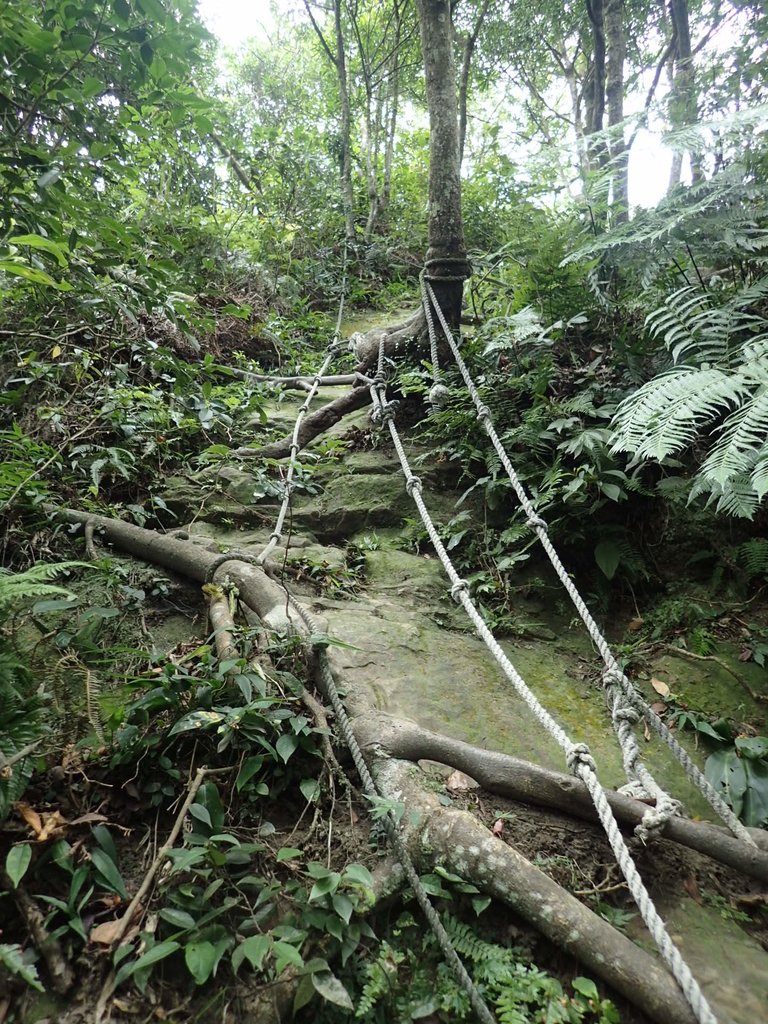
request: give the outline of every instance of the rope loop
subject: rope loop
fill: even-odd
[[[664,794],[657,799],[657,804],[655,808],[649,808],[644,814],[641,822],[636,826],[634,833],[642,842],[646,843],[659,835],[668,821],[679,814],[682,806],[680,802]]]
[[[572,774],[579,776],[581,768],[588,768],[592,773],[596,773],[596,764],[592,756],[588,745],[584,743],[572,744],[566,755],[566,763]]]
[[[457,604],[461,602],[461,595],[468,592],[469,588],[468,580],[463,579],[459,579],[452,585],[450,593],[452,598]]]
[[[532,530],[540,529],[547,530],[547,524],[545,520],[536,513],[533,513],[527,516],[527,524]]]
[[[492,425],[492,415],[488,406],[482,403],[477,406],[477,419],[486,425]]]
[[[385,403],[383,401],[378,410],[378,416],[375,415],[376,410],[372,416],[374,422],[378,423],[383,427],[388,423],[394,421],[399,403],[396,399]]]
[[[412,475],[407,478],[405,486],[409,496],[413,496],[414,491],[418,491],[420,493],[422,489],[422,481],[418,476]]]

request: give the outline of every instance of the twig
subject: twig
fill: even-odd
[[[150,889],[159,870],[167,854],[173,847],[183,826],[186,816],[205,777],[209,775],[230,771],[232,769],[210,769],[202,767],[198,769],[193,779],[189,785],[186,798],[176,818],[166,841],[158,851],[138,889],[121,919],[116,929],[112,945],[118,943],[124,936],[141,902]],[[94,1016],[95,1024],[99,1024],[103,1017],[107,1002],[114,991],[115,971],[110,971],[97,1001]]]
[[[63,952],[58,939],[49,934],[45,926],[43,913],[21,884],[14,886],[7,874],[3,871],[0,877],[2,884],[12,895],[21,916],[30,934],[44,961],[54,989],[60,995],[64,995],[71,989],[75,979],[73,969]]]
[[[759,703],[768,703],[768,695],[759,694],[752,690],[747,681],[721,659],[713,655],[700,655],[685,648],[666,643],[660,645],[672,653],[686,657],[693,660],[714,662],[716,664],[733,677],[747,692],[753,700]]]
[[[4,773],[15,764],[25,758],[30,754],[43,742],[42,737],[24,747],[11,756],[7,758],[0,753],[0,777],[5,777]]]

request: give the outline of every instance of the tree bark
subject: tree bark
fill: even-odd
[[[611,175],[612,181],[610,215],[611,224],[615,226],[628,220],[628,156],[623,135],[624,69],[626,50],[626,41],[624,21],[625,8],[624,0],[605,0],[604,18],[607,55],[606,95],[608,113],[608,125],[611,130],[609,148],[611,160]]]
[[[430,130],[429,179],[428,247],[425,266],[439,304],[450,326],[459,329],[464,281],[470,272],[467,256],[462,218],[456,83],[453,49],[453,31],[450,0],[417,0],[419,13]]]
[[[697,123],[697,98],[690,33],[688,0],[669,0],[669,9],[674,42],[673,76],[669,107],[670,119],[673,128],[680,128]],[[684,152],[676,151],[673,155],[668,190],[673,188],[680,182]],[[702,175],[701,161],[697,154],[690,153],[692,179],[694,183],[700,180]]]
[[[459,113],[459,166],[462,165],[466,138],[469,83],[471,64],[478,38],[490,5],[490,0],[484,0],[477,15],[474,25],[464,40],[461,67],[459,79],[458,103]]]

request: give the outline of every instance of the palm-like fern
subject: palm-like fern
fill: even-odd
[[[638,460],[663,460],[690,447],[695,441],[711,441],[711,447],[698,472],[690,492],[690,501],[703,494],[722,512],[751,519],[768,490],[768,320],[758,312],[756,304],[768,293],[768,278],[764,278],[717,306],[708,295],[688,286],[669,295],[661,308],[650,314],[645,322],[653,336],[662,336],[676,366],[647,382],[620,405],[613,420],[614,450],[632,453]]]

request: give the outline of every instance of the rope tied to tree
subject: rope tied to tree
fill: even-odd
[[[614,681],[630,702],[639,708],[645,720],[663,740],[683,768],[687,777],[698,789],[734,835],[751,847],[756,846],[748,831],[695,764],[667,727],[636,691],[627,677],[621,670],[608,644],[575,585],[566,571],[549,537],[545,522],[541,519],[516,473],[507,453],[496,432],[487,406],[483,401],[463,359],[448,324],[429,283],[425,281],[424,292],[436,313],[445,337],[480,419],[505,470],[529,524],[537,535],[557,575],[570,597],[599,652],[608,672],[609,679]],[[646,773],[653,792],[664,793]],[[607,680],[603,683],[609,691],[612,684]],[[660,799],[668,806],[664,799],[671,800],[665,793]],[[648,820],[652,820],[656,813],[649,811]]]

